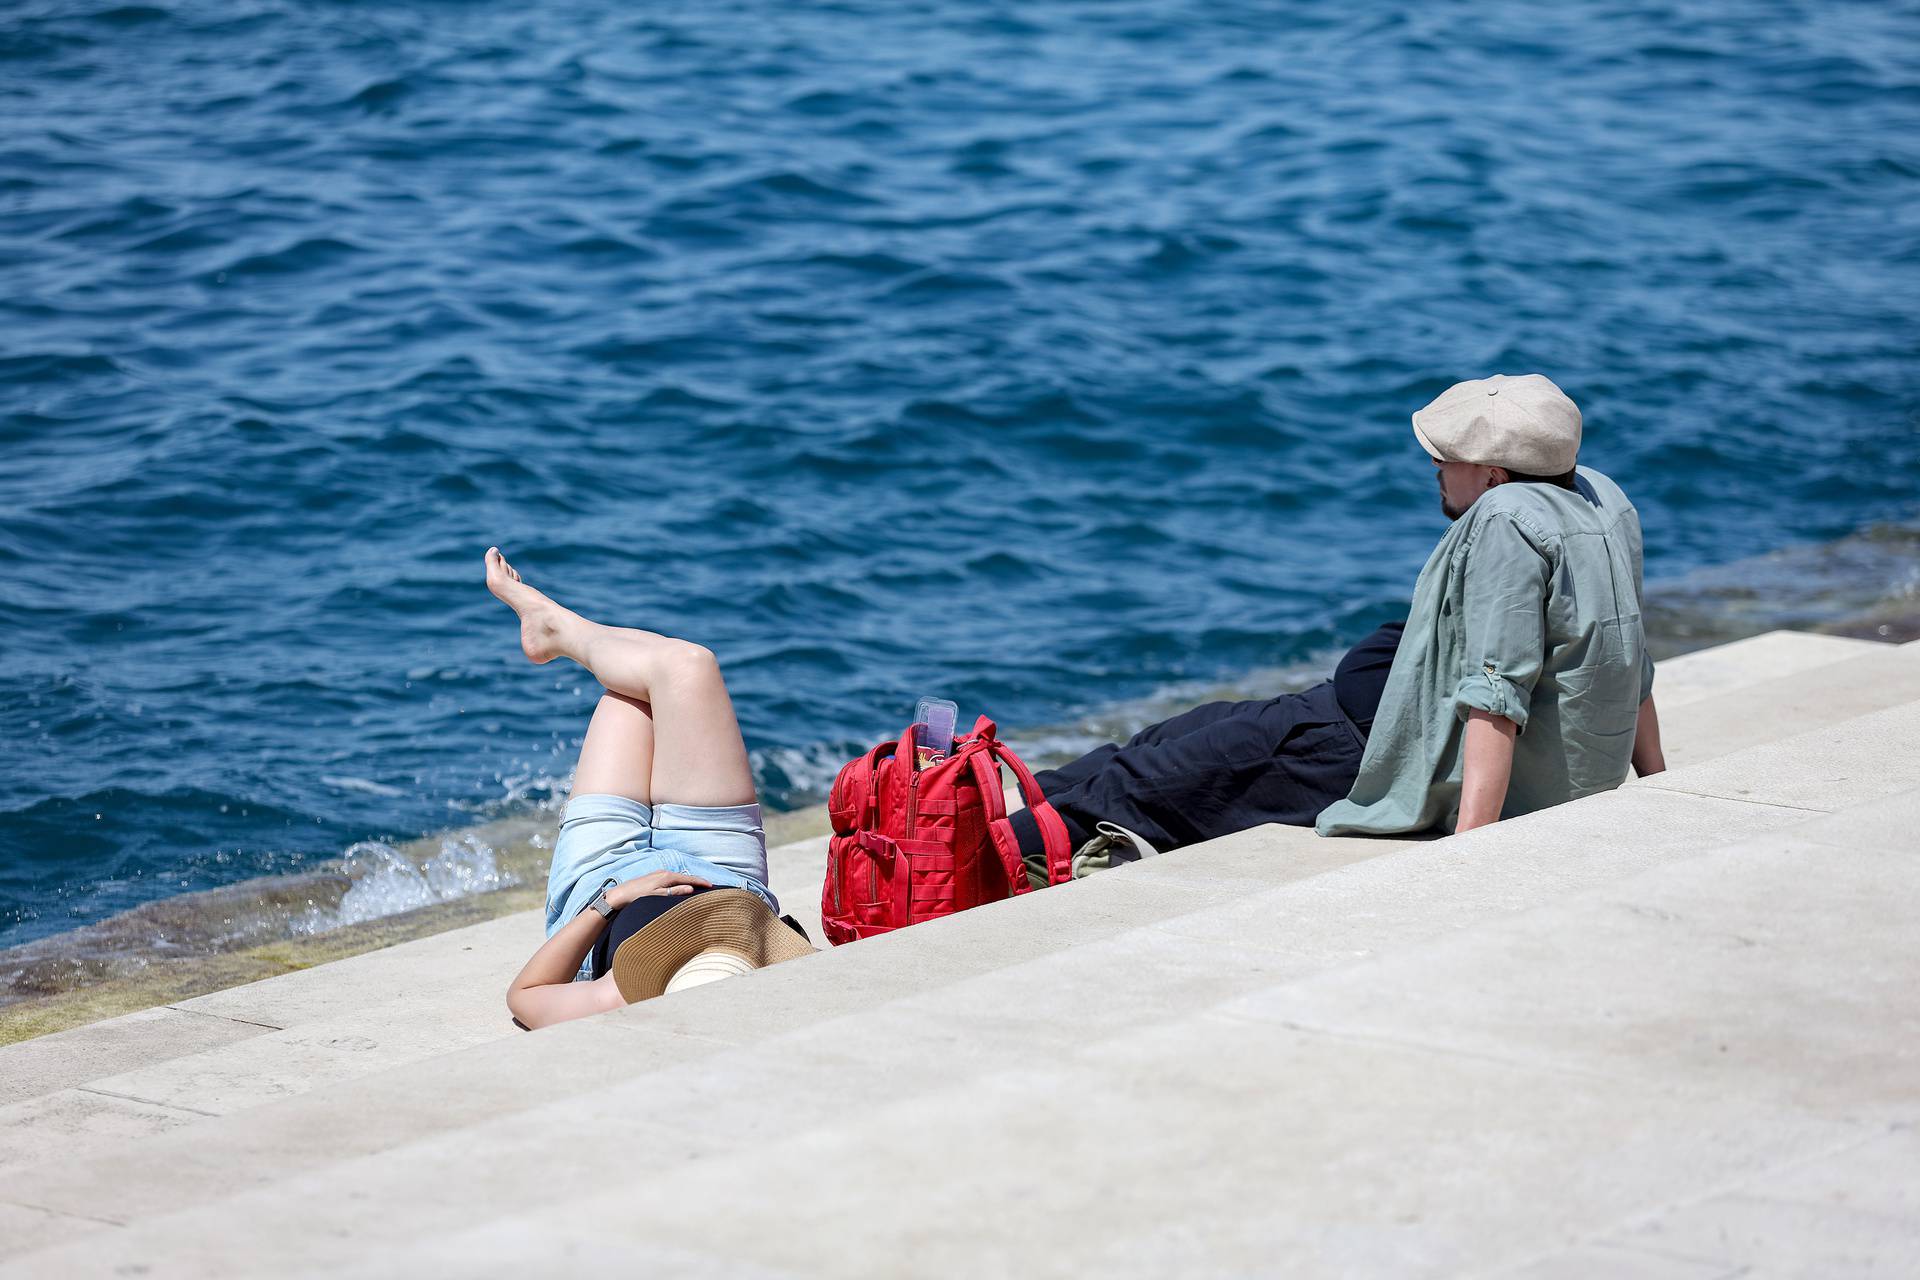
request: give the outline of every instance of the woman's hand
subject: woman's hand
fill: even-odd
[[[607,889],[608,904],[618,910],[645,896],[683,896],[698,888],[711,888],[711,882],[701,877],[672,872],[654,872],[627,880]]]

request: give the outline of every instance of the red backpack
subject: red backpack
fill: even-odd
[[[1035,816],[1043,838],[1049,886],[1071,879],[1070,837],[1062,819],[1042,795],[1026,765],[995,736],[995,724],[983,715],[947,758],[915,770],[912,726],[901,739],[884,742],[842,768],[831,790],[828,805],[832,828],[821,914],[826,937],[836,946],[1029,891],[1031,885],[1007,813],[998,766],[1005,763],[1017,780],[1023,800]]]

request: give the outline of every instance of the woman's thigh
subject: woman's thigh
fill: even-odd
[[[572,786],[573,795],[605,794],[622,796],[646,804],[652,804],[651,781],[654,767],[655,733],[651,705],[619,693],[605,692],[599,700],[582,743]]]
[[[699,807],[747,806],[757,801],[751,766],[728,691],[716,661],[702,649],[688,661],[677,665],[657,682],[653,690],[654,740],[651,787],[654,803]]]

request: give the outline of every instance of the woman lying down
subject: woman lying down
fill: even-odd
[[[589,723],[553,852],[546,903],[547,938],[508,989],[507,1004],[519,1023],[529,1030],[740,974],[813,951],[798,925],[779,917],[777,901],[768,887],[766,843],[747,754],[718,664],[708,649],[643,630],[603,626],[566,609],[528,585],[494,547],[486,553],[486,584],[520,619],[522,649],[536,665],[567,656],[591,672],[605,688]]]

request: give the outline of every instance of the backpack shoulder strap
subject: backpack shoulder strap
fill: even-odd
[[[1023,801],[1033,814],[1042,838],[1049,886],[1072,880],[1072,855],[1071,838],[1064,821],[1045,796],[1032,773],[1016,753],[1002,742],[994,741],[990,750],[995,761],[1006,765],[1014,775]],[[1010,824],[1004,818],[992,829],[996,842],[1004,839],[1011,848],[1016,861],[1020,861],[1020,852]]]
[[[987,809],[989,835],[1005,868],[1014,893],[1025,892],[1029,887],[1025,863],[1008,819],[998,766],[1003,763],[1013,774],[1024,802],[1034,816],[1042,838],[1049,885],[1064,883],[1072,878],[1071,838],[1061,817],[1045,798],[1035,778],[1020,757],[996,737],[994,724],[982,716],[963,750],[969,751],[970,763]]]

